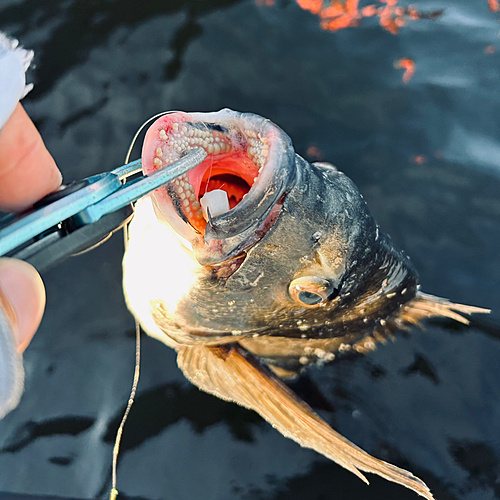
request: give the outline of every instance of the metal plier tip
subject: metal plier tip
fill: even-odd
[[[123,227],[133,217],[133,202],[198,166],[206,157],[206,153],[201,147],[189,151],[184,157],[147,176],[132,177],[141,172],[142,166],[141,160],[137,160],[112,170],[63,186],[57,191],[48,195],[38,202],[29,210],[20,214],[10,214],[0,219],[0,256],[14,257],[29,262],[41,273],[70,256],[92,249],[108,239],[113,233]]]

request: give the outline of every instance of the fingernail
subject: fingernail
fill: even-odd
[[[7,258],[0,258],[0,294],[3,300],[0,301],[7,316],[18,327],[14,329],[19,350],[23,351],[28,345],[36,331],[42,318],[45,305],[45,291],[43,283],[38,273],[31,265],[19,260]]]

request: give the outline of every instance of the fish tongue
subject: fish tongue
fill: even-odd
[[[200,200],[201,205],[204,218],[209,221],[208,212],[209,211],[211,217],[215,217],[226,212],[230,210],[228,196],[225,190],[216,189],[206,193]]]

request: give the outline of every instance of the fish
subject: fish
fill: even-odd
[[[208,156],[198,167],[139,201],[130,227],[123,263],[123,285],[127,305],[146,332],[177,351],[177,363],[188,380],[205,392],[256,411],[283,435],[327,457],[369,483],[364,473],[372,473],[404,486],[430,500],[434,497],[425,483],[410,472],[372,456],[338,433],[287,386],[286,380],[303,372],[310,365],[332,362],[337,355],[347,351],[367,353],[396,333],[431,317],[445,317],[467,324],[469,314],[490,312],[482,308],[454,303],[420,291],[417,272],[410,260],[377,225],[355,183],[330,163],[311,163],[295,153],[290,137],[273,122],[258,115],[225,110],[209,113],[170,112],[156,120],[147,131],[142,150],[143,171],[147,175],[182,157],[190,149],[202,147]]]

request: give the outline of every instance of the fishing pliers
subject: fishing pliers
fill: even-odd
[[[132,217],[134,212],[133,203],[141,197],[177,178],[199,165],[206,158],[206,153],[201,147],[189,151],[184,157],[147,176],[141,174],[141,160],[133,161],[108,172],[101,173],[67,185],[44,197],[26,212],[19,214],[10,214],[0,219],[0,255],[20,259],[32,264],[40,273],[73,255],[78,254],[96,247],[105,241],[115,232],[123,227]]]

